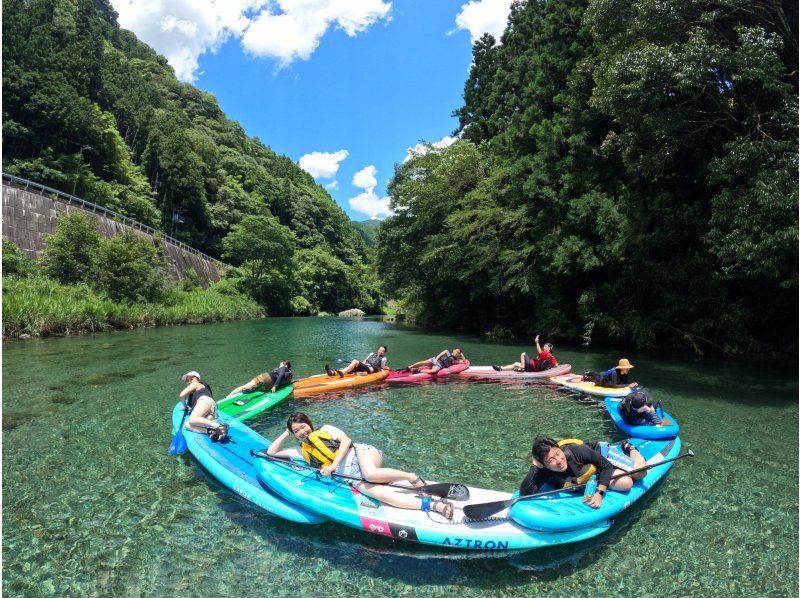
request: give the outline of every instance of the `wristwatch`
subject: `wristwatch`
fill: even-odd
[[[602,498],[605,495],[606,491],[607,490],[598,490],[598,492],[601,496]]]

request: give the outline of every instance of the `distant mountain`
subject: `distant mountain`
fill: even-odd
[[[381,220],[369,219],[371,220],[357,221],[351,221],[351,223],[356,230],[360,233],[366,245],[371,248],[376,246],[376,238],[378,230],[382,222]]]

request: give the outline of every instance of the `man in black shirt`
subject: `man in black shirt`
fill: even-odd
[[[580,444],[564,444],[560,447],[558,442],[548,437],[537,437],[533,444],[532,453],[532,465],[520,488],[520,496],[534,494],[545,485],[555,488],[564,488],[587,481],[593,470],[597,473],[598,483],[597,492],[586,501],[589,506],[595,508],[599,507],[607,488],[625,492],[632,487],[634,479],[642,479],[647,472],[641,472],[611,480],[612,476],[645,466],[646,462],[639,452],[626,441],[620,447],[633,463],[612,462],[601,454],[600,443],[592,442]]]

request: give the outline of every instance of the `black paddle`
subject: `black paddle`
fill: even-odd
[[[468,505],[464,506],[463,511],[465,516],[471,519],[481,519],[489,517],[506,508],[510,507],[514,504],[520,501],[548,495],[566,491],[574,491],[579,488],[584,487],[587,483],[583,483],[564,488],[556,489],[534,494],[521,496],[507,500]],[[616,475],[611,478],[613,480],[643,471],[687,457],[694,457],[694,451],[688,450],[687,452],[670,459],[655,463],[636,469]]]
[[[442,483],[430,484],[415,488],[387,482],[386,483],[372,482],[361,477],[350,476],[342,474],[333,473],[332,476],[355,481],[361,481],[374,484],[395,487],[407,490],[416,490],[428,493],[435,496],[443,497],[458,501],[464,501],[469,500],[470,493],[468,487],[462,484],[454,483]],[[309,470],[318,471],[317,469],[311,466],[287,459],[272,456],[265,453],[257,452],[251,450],[250,454],[255,457],[262,458]]]

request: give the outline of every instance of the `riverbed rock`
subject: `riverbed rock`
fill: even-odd
[[[362,317],[365,315],[365,311],[355,308],[347,310],[337,313],[341,317]]]

